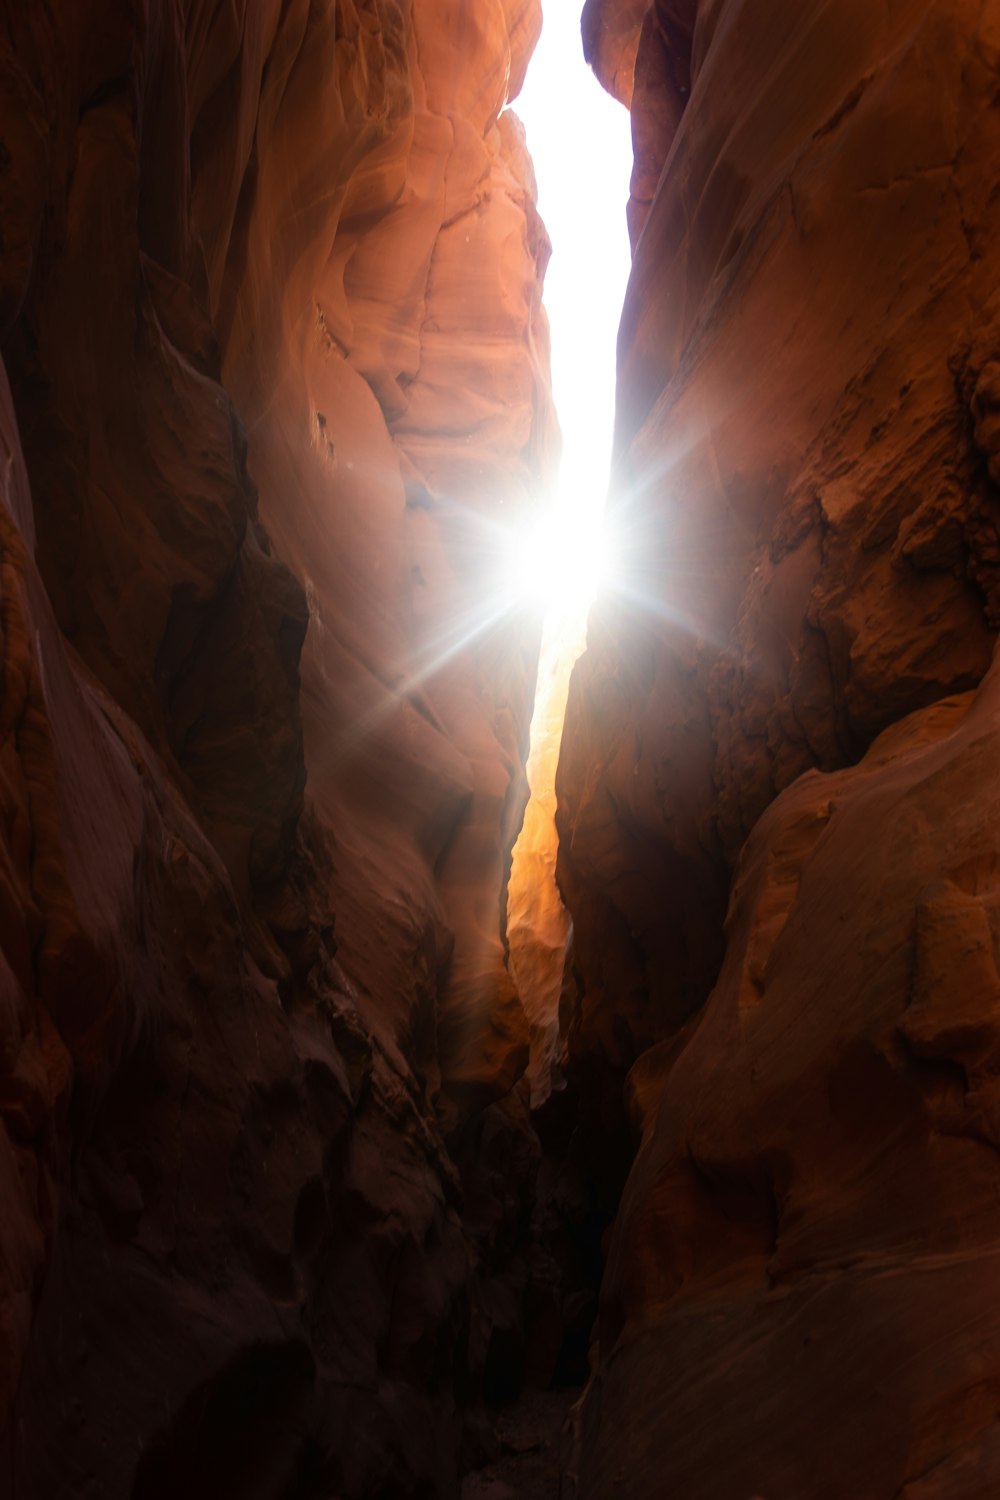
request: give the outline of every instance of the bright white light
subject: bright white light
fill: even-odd
[[[529,594],[575,615],[608,579],[608,548],[601,525],[610,461],[614,413],[617,328],[631,261],[625,213],[632,162],[631,128],[628,112],[604,92],[583,61],[580,34],[581,0],[543,0],[544,22],[542,36],[528,70],[525,88],[512,107],[523,121],[537,176],[539,209],[554,246],[546,279],[545,300],[551,331],[553,394],[564,438],[561,478],[552,513],[541,525],[552,545],[546,558],[544,544],[528,543],[521,563]]]
[[[514,556],[511,577],[521,600],[545,611],[527,774],[531,796],[514,853],[508,895],[509,964],[533,1033],[528,1076],[533,1103],[540,1104],[549,1093],[560,1050],[559,1007],[569,921],[556,887],[555,775],[572,665],[584,646],[587,609],[601,587],[615,584],[610,545],[601,521],[608,478],[613,427],[617,329],[630,262],[625,209],[631,165],[630,125],[627,110],[606,96],[583,62],[579,30],[581,0],[543,0],[545,27],[516,110],[523,120],[537,175],[540,211],[554,244],[544,292],[551,330],[553,393],[564,436],[562,476],[551,508]]]
[[[610,562],[600,517],[593,507],[582,507],[580,516],[569,515],[561,508],[551,510],[538,521],[527,539],[517,547],[515,559],[516,576],[514,586],[520,599],[531,606],[550,611],[555,615],[576,617],[585,612],[611,578]]]

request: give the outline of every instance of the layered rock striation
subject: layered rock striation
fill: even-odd
[[[981,1497],[1000,1481],[994,1393],[1000,1364],[992,1290],[998,1180],[994,1110],[1000,943],[996,641],[1000,544],[995,393],[1000,330],[995,292],[1000,14],[992,4],[911,0],[889,7],[778,0],[656,1],[638,21],[628,5],[588,6],[609,54],[634,43],[634,267],[622,322],[614,511],[626,559],[621,597],[592,617],[588,648],[574,674],[559,779],[560,881],[574,920],[578,993],[568,1037],[573,1076],[586,1081],[594,1137],[630,1127],[639,1146],[610,1245],[593,1381],[580,1418],[579,1494],[733,1496]]]
[[[530,0],[210,4],[168,0],[81,8],[52,1],[4,7],[0,35],[0,343],[2,347],[3,1007],[0,1013],[0,1492],[14,1496],[381,1496],[454,1493],[469,1403],[518,1374],[528,1273],[524,1236],[536,1156],[518,1083],[529,1033],[503,963],[503,874],[520,811],[537,638],[510,610],[494,565],[498,542],[530,504],[555,449],[540,287],[548,252],[521,129],[503,107],[517,91],[541,18]]]

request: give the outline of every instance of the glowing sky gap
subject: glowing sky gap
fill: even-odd
[[[610,461],[614,410],[617,330],[631,262],[625,216],[632,162],[631,130],[628,112],[605,93],[582,60],[579,0],[546,0],[542,35],[528,71],[525,87],[513,107],[524,123],[538,183],[538,206],[554,246],[544,291],[551,332],[553,395],[563,433],[563,462],[554,505],[558,525],[570,524],[578,537],[590,533],[597,552]],[[550,570],[559,566],[558,558],[550,558]]]
[[[613,436],[617,330],[630,261],[625,212],[632,161],[630,120],[626,110],[605,94],[583,62],[579,28],[580,0],[544,0],[545,25],[521,96],[513,106],[523,121],[537,176],[539,209],[554,245],[544,291],[551,332],[553,395],[564,437],[560,478],[548,508],[521,552],[520,591],[547,604],[527,770],[531,796],[513,858],[508,899],[509,964],[533,1032],[528,1077],[534,1103],[542,1102],[558,1074],[558,1006],[569,921],[555,885],[555,775],[571,667],[584,645],[587,609],[599,586],[608,585],[611,546],[601,531]]]
[[[349,762],[395,713],[420,706],[413,701],[437,673],[516,610],[541,611],[545,617],[528,775],[534,796],[550,806],[568,669],[583,645],[587,609],[599,586],[614,583],[607,575],[612,549],[601,528],[612,446],[617,329],[631,259],[624,213],[632,160],[630,123],[627,111],[604,93],[583,61],[579,30],[580,0],[546,0],[544,30],[515,109],[524,123],[538,181],[539,208],[554,245],[544,292],[551,332],[553,392],[563,434],[562,464],[554,494],[540,498],[541,510],[526,532],[438,497],[435,507],[456,512],[462,547],[484,583],[480,600],[459,618],[424,639],[410,675],[390,686],[327,752],[334,761]],[[495,571],[482,566],[486,558],[495,559]]]

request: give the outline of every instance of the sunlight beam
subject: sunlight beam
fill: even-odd
[[[585,645],[587,610],[599,592],[615,588],[615,548],[602,520],[611,458],[615,393],[617,327],[631,260],[625,214],[632,160],[630,119],[627,111],[606,95],[583,61],[578,5],[548,0],[542,36],[515,108],[524,123],[537,177],[539,209],[554,246],[544,291],[551,332],[553,395],[563,434],[563,459],[558,492],[524,544],[517,572],[519,597],[546,612],[527,772],[531,795],[514,853],[508,894],[509,965],[532,1030],[528,1076],[533,1103],[540,1104],[559,1080],[559,1002],[570,923],[556,887],[555,776],[572,666]]]

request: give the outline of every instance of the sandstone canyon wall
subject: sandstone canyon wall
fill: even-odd
[[[541,18],[532,0],[138,0],[134,5],[12,1],[0,8],[0,419],[2,426],[3,997],[0,1028],[0,1494],[27,1497],[451,1495],[476,1396],[520,1369],[525,1298],[532,1296],[524,1232],[537,1156],[518,1083],[529,1032],[504,966],[500,922],[504,873],[520,810],[537,638],[508,610],[495,571],[496,537],[528,508],[555,452],[540,288],[548,251],[520,126],[500,109],[517,92]]]
[[[636,254],[622,325],[613,512],[625,552],[621,596],[592,615],[588,649],[574,675],[559,776],[560,882],[574,918],[577,989],[567,1048],[593,1136],[639,1141],[610,1242],[591,1383],[579,1415],[576,1469],[580,1496],[861,1500],[984,1500],[1000,1488],[1000,1326],[996,1259],[1000,1235],[1000,678],[993,658],[1000,615],[1000,261],[1000,5],[990,0],[653,0],[589,0],[583,33],[599,76],[631,100],[636,158],[630,213]]]

